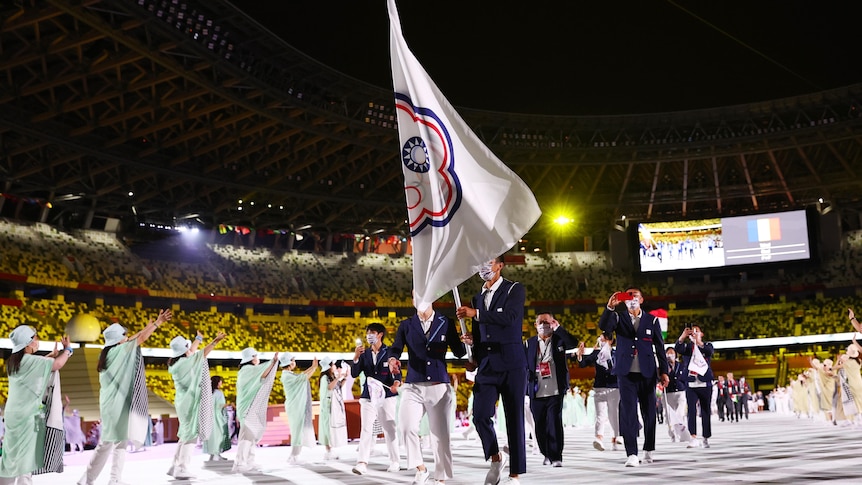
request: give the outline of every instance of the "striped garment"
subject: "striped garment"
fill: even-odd
[[[143,359],[139,346],[135,351],[135,372],[130,406],[129,423],[129,430],[128,435],[130,440],[137,447],[142,447],[149,432],[150,419],[148,408],[148,400],[146,383],[144,371]]]
[[[204,358],[201,372],[200,389],[201,393],[200,400],[198,426],[198,435],[201,441],[205,442],[210,436],[213,430],[214,414],[212,395],[211,378],[209,368],[208,361]]]
[[[276,372],[273,368],[263,380],[261,387],[256,394],[252,403],[243,419],[242,424],[246,429],[246,431],[251,433],[255,443],[262,438],[266,428],[267,412],[269,398],[274,382]]]
[[[45,441],[44,448],[37,451],[44,454],[41,461],[42,467],[34,471],[33,474],[58,473],[63,473],[63,456],[65,449],[65,434],[63,424],[63,415],[59,371],[51,372],[50,383],[43,398],[43,408],[46,412],[45,421],[36,423],[39,427],[36,432],[45,432]]]

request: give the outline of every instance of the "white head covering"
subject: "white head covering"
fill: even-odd
[[[847,349],[846,354],[851,358],[855,358],[859,357],[859,351],[857,347],[855,345],[851,344]]]
[[[255,356],[257,356],[257,352],[253,347],[249,347],[242,350],[241,354],[241,358],[240,365],[247,363],[252,361]]]
[[[105,340],[105,346],[115,345],[121,342],[125,336],[126,330],[123,326],[117,323],[112,323],[103,333]]]
[[[20,325],[14,329],[10,334],[10,338],[13,344],[12,352],[15,353],[21,351],[31,343],[36,335],[36,331],[31,326],[25,325]]]
[[[170,342],[170,346],[172,354],[172,358],[176,358],[181,356],[185,354],[189,349],[191,345],[191,341],[181,336],[177,336]]]
[[[334,359],[330,356],[326,355],[320,359],[320,364],[321,368],[324,372],[329,369],[329,368],[334,361]]]
[[[292,353],[288,352],[283,352],[279,357],[279,366],[281,367],[285,367],[289,365],[290,363],[295,357]]]

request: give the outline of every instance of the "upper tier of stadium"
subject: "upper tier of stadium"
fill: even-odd
[[[207,228],[222,224],[279,230],[306,228],[323,233],[405,233],[403,192],[392,91],[345,76],[296,50],[225,1],[131,0],[28,0],[0,4],[0,74],[0,134],[3,150],[0,167],[4,195],[26,203],[20,207],[0,207],[3,215],[72,227],[98,227],[106,221],[170,223],[200,220]],[[575,215],[571,235],[592,237],[597,249],[604,249],[605,234],[622,215],[639,221],[735,215],[810,206],[822,198],[835,207],[859,210],[862,166],[860,84],[794,97],[704,110],[612,116],[550,116],[459,110],[476,134],[533,189],[546,216],[528,237],[535,239],[550,237],[553,217],[562,212]]]

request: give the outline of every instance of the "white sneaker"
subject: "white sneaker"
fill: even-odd
[[[338,460],[338,455],[331,451],[326,451],[323,457],[324,461],[334,460]]]
[[[637,455],[629,455],[625,463],[625,467],[638,467],[640,463]]]
[[[594,439],[593,444],[593,446],[596,450],[601,451],[605,451],[605,448],[602,442],[597,439]]]
[[[689,442],[686,447],[687,448],[699,448],[701,447],[701,443],[699,439],[695,438],[694,438],[689,441]]]
[[[619,444],[616,439],[612,439],[612,450],[614,451],[618,451],[619,449]]]
[[[423,471],[421,470],[417,470],[413,481],[411,485],[425,485],[426,482],[430,475],[430,473],[427,468]]]
[[[504,452],[500,452],[501,460],[497,462],[492,462],[489,470],[486,475],[484,483],[487,485],[496,485],[500,483],[502,471],[508,461],[508,454]]]
[[[499,484],[512,485],[520,485],[520,482],[518,478],[510,477],[512,476],[508,476],[499,482]]]
[[[387,472],[394,473],[396,473],[400,471],[400,466],[399,462],[392,462],[387,469]]]
[[[702,447],[708,449],[710,448],[710,446],[707,438],[704,438],[702,441]]]
[[[360,462],[355,465],[352,469],[352,473],[359,475],[363,475],[367,473],[367,464],[365,463]]]
[[[292,466],[297,465],[299,464],[298,460],[296,456],[291,454],[288,458],[287,460],[287,464]]]
[[[560,461],[553,461],[551,465],[553,467],[562,467],[562,462]]]
[[[653,463],[654,459],[652,453],[654,452],[650,451],[645,451],[643,461],[645,463]]]

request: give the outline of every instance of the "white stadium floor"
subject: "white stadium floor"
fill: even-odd
[[[760,412],[739,423],[719,422],[714,416],[711,449],[687,449],[683,443],[670,443],[666,425],[658,424],[656,462],[635,468],[624,468],[624,451],[598,451],[592,448],[592,427],[567,428],[563,468],[543,467],[541,455],[528,455],[527,474],[521,476],[521,484],[564,484],[725,483],[730,482],[792,484],[801,483],[861,483],[862,457],[858,428],[837,427],[824,422]],[[408,484],[412,482],[414,471],[386,472],[387,460],[382,442],[377,445],[367,475],[359,476],[350,472],[356,458],[356,443],[339,449],[337,461],[322,462],[323,447],[302,450],[301,458],[307,462],[300,466],[287,466],[288,447],[258,448],[257,461],[264,471],[250,476],[230,474],[231,462],[207,462],[199,450],[193,455],[192,468],[198,476],[193,480],[174,480],[165,474],[175,449],[175,444],[167,444],[128,455],[123,480],[130,485],[182,484],[234,485],[249,484],[311,484],[315,485]],[[481,446],[476,438],[466,440],[458,430],[452,434],[455,477],[446,484],[481,485],[488,467],[482,458]],[[66,472],[33,477],[36,484],[72,485],[80,478],[93,451],[66,455]],[[108,484],[109,463],[96,484]],[[431,453],[425,452],[429,468],[433,469]],[[234,453],[233,449],[223,454],[230,460]]]

